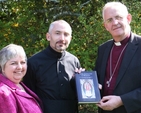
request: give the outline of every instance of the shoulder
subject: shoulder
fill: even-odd
[[[32,60],[30,61],[35,60],[39,58],[46,57],[45,50],[45,49],[36,53],[27,59],[30,60]]]
[[[12,89],[5,84],[1,82],[0,83],[0,97],[2,98],[7,97],[7,98],[12,95]]]
[[[111,39],[103,43],[99,46],[99,49],[105,49],[109,46],[112,46],[113,42],[113,39]]]
[[[15,90],[13,90],[5,84],[4,83],[0,83],[0,102],[1,100],[0,104],[0,108],[1,112],[7,113],[14,112],[12,113],[16,113],[17,105],[16,101],[16,97],[17,97],[15,92],[13,91]],[[5,111],[6,109],[6,112]]]
[[[68,63],[73,64],[78,66],[76,67],[80,67],[80,62],[78,58],[79,57],[77,57],[71,53],[67,51],[66,50],[66,54],[64,60],[65,61]]]
[[[72,59],[77,59],[78,60],[77,56],[76,56],[73,54],[67,51],[66,52],[66,57],[68,57]]]
[[[134,44],[141,44],[141,36],[137,34],[133,33],[131,35],[131,41],[130,42]]]
[[[47,54],[45,53],[45,49],[41,51],[37,53],[36,53],[30,57],[29,57],[27,62],[29,67],[31,64],[34,68],[35,65],[35,67],[41,63],[42,62],[46,60],[43,60],[47,58]]]
[[[132,36],[140,39],[141,37],[140,35],[133,33],[132,32]]]
[[[113,43],[113,39],[111,39],[101,44],[100,46],[106,46],[110,44],[111,43]]]
[[[66,52],[66,56],[68,56],[77,57],[75,55],[67,51]]]
[[[67,51],[65,51],[65,57],[63,59],[65,60],[63,60],[66,65],[66,62],[71,71],[71,67],[73,67],[73,69],[76,68],[80,68],[81,66],[80,62],[78,58],[78,57],[71,53]]]

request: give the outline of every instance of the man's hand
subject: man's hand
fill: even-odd
[[[102,89],[102,85],[100,83],[98,86],[101,91]]]
[[[120,97],[121,96],[116,96],[110,95],[112,96],[107,96],[103,97],[99,103],[96,105],[99,107],[103,109],[103,110],[107,110],[112,111],[114,109],[119,107],[123,105],[122,101]]]
[[[80,72],[85,71],[85,68],[79,68],[81,69],[76,68],[75,71],[77,73],[82,73]]]

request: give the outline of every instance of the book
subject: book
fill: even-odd
[[[75,79],[76,87],[77,91],[78,101],[79,104],[86,103],[97,103],[101,100],[100,91],[98,86],[99,86],[98,82],[97,75],[96,71],[83,71],[85,72],[77,73],[75,75]]]

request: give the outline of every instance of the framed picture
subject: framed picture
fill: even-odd
[[[76,73],[78,74],[75,74],[75,78],[77,93],[78,99],[78,103],[97,103],[99,102],[101,98],[99,89],[98,84],[97,74],[96,71],[83,71],[85,72],[81,72],[80,74]]]

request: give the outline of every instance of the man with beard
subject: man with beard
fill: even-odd
[[[44,113],[76,113],[77,111],[77,99],[76,94],[75,83],[73,75],[74,75],[75,71],[79,72],[83,70],[80,67],[80,63],[77,57],[66,51],[66,49],[69,45],[72,38],[72,31],[71,27],[66,21],[62,20],[58,20],[51,23],[49,29],[48,33],[46,34],[46,38],[50,43],[47,48],[40,52],[34,55],[28,59],[28,69],[25,77],[23,80],[24,83],[39,96],[43,103],[44,111]]]

